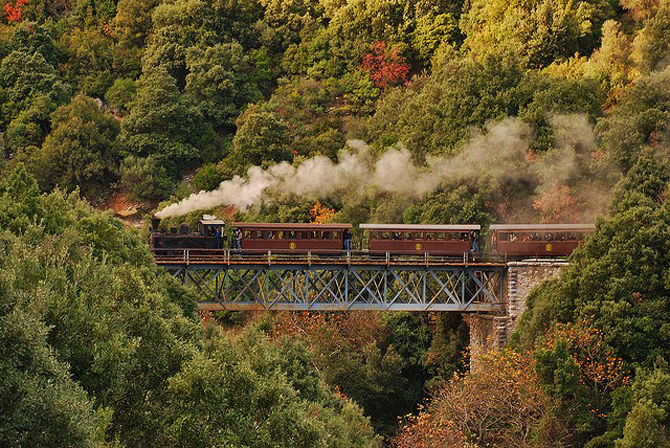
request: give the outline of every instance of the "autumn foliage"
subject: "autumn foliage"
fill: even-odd
[[[399,448],[435,448],[448,446],[462,448],[478,446],[518,447],[531,446],[532,438],[550,407],[550,398],[543,390],[535,372],[535,364],[532,355],[507,350],[503,352],[491,352],[481,355],[478,360],[478,367],[475,371],[454,378],[436,389],[425,410],[418,415],[407,417],[395,440],[395,446]],[[547,441],[551,438],[548,434]]]
[[[554,185],[552,189],[541,195],[539,199],[533,202],[533,208],[541,213],[541,223],[572,222],[577,222],[580,217],[578,210],[578,201],[571,193],[570,187],[566,185]]]
[[[362,69],[368,73],[370,78],[376,87],[382,88],[406,82],[410,67],[399,53],[399,49],[395,46],[388,48],[385,42],[379,41],[372,44],[369,53],[363,56],[362,61]]]
[[[477,367],[474,371],[458,376],[436,388],[425,408],[417,415],[406,416],[395,440],[397,448],[470,447],[477,446],[522,447],[538,446],[534,442],[542,439],[544,446],[555,446],[572,438],[567,418],[561,418],[562,409],[567,408],[574,414],[582,407],[590,419],[597,420],[608,417],[600,398],[630,383],[630,374],[622,360],[605,344],[602,332],[585,321],[576,323],[556,324],[549,329],[535,349],[524,353],[511,350],[486,353],[477,357]],[[566,385],[572,382],[579,384],[579,392],[578,403],[565,394]],[[574,369],[565,369],[565,365],[573,365]],[[557,369],[564,369],[557,375]]]
[[[610,392],[623,385],[628,385],[630,381],[630,371],[626,369],[624,361],[614,353],[613,349],[605,344],[603,332],[591,325],[587,320],[583,322],[562,324],[558,323],[548,332],[542,345],[543,348],[556,349],[559,344],[564,343],[573,360],[579,368],[580,381],[590,389],[600,392]]]
[[[312,223],[321,224],[325,224],[331,222],[335,214],[335,210],[322,205],[318,200],[314,205],[310,211],[310,215],[312,218]]]
[[[22,9],[23,6],[28,3],[28,0],[16,0],[14,4],[7,2],[4,8],[6,17],[9,22],[16,22],[20,21],[21,17]]]

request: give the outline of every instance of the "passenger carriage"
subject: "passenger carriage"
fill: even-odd
[[[242,240],[241,245],[244,252],[265,252],[269,251],[279,253],[303,253],[311,251],[317,253],[340,253],[344,246],[344,230],[353,228],[351,224],[320,224],[262,223],[232,222],[231,227],[240,229],[242,233]]]
[[[481,225],[413,225],[391,224],[368,224],[358,226],[368,232],[368,247],[371,254],[381,254],[385,253],[400,254],[434,254],[455,255],[470,251],[472,247],[473,233],[481,231]]]
[[[595,226],[591,224],[495,224],[490,226],[489,230],[491,250],[506,254],[511,257],[522,256],[547,256],[552,257],[569,255],[588,236],[594,232]]]

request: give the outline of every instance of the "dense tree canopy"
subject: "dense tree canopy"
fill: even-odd
[[[40,194],[36,183],[20,165],[0,187],[2,267],[0,278],[0,337],[3,341],[0,383],[3,413],[0,423],[0,438],[6,446],[100,446],[105,441],[117,441],[125,446],[195,446],[207,445],[282,446],[380,446],[370,426],[355,404],[338,397],[326,386],[313,369],[307,352],[289,341],[274,345],[265,334],[251,329],[238,336],[221,334],[216,327],[206,332],[195,320],[193,296],[156,268],[146,245],[108,213],[95,211],[75,196],[58,190],[48,195]]]
[[[0,415],[0,446],[379,446],[373,430],[390,436],[400,415],[416,411],[430,384],[432,400],[424,412],[406,420],[396,441],[402,446],[485,444],[516,446],[566,445],[596,447],[664,446],[670,421],[667,386],[670,329],[668,309],[668,173],[670,105],[670,0],[473,0],[469,1],[331,0],[7,0],[0,16]],[[573,255],[571,268],[533,293],[512,350],[488,361],[493,372],[510,381],[491,385],[495,375],[458,376],[468,335],[464,321],[456,317],[304,315],[286,328],[284,318],[194,317],[194,298],[154,268],[144,242],[108,214],[93,211],[78,195],[96,204],[122,205],[141,214],[229,180],[242,183],[251,166],[314,167],[315,159],[327,168],[302,197],[290,189],[269,188],[250,209],[236,210],[224,204],[206,212],[232,219],[308,222],[316,198],[329,219],[342,222],[461,223],[590,221],[603,214],[594,236]],[[475,385],[499,395],[518,413],[501,412],[483,395],[477,403],[466,400]],[[403,162],[381,176],[374,163],[399,153]],[[451,402],[501,417],[471,420]],[[197,222],[200,210],[169,223]],[[511,376],[510,364],[526,374],[521,382]],[[467,425],[489,425],[493,432],[471,431]],[[354,246],[364,244],[363,234],[354,231]],[[26,434],[30,425],[44,430]]]

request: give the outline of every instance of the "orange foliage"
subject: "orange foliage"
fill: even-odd
[[[421,412],[416,416],[409,415],[405,417],[403,426],[397,435],[394,441],[394,445],[399,448],[431,448],[454,447],[454,448],[467,447],[468,445],[462,432],[456,428],[455,422],[451,420],[444,422],[435,422],[435,415],[425,412]]]
[[[321,224],[329,223],[334,218],[335,210],[322,205],[318,200],[314,205],[310,211],[310,214],[312,218],[312,223]]]
[[[578,210],[577,212],[578,202],[571,194],[570,187],[566,185],[560,186],[555,184],[550,191],[546,192],[537,200],[533,202],[533,208],[539,211],[541,215],[541,223],[576,222],[580,218]]]
[[[620,386],[629,384],[631,378],[630,373],[625,367],[624,361],[615,355],[613,350],[605,344],[602,331],[593,327],[587,320],[583,322],[563,324],[559,323],[554,325],[547,333],[543,344],[545,348],[553,349],[559,341],[566,342],[569,353],[579,368],[581,382],[595,391],[612,391]]]
[[[17,22],[21,20],[22,7],[27,4],[28,0],[18,0],[12,5],[10,2],[6,3],[4,8],[6,17],[9,22]]]
[[[509,447],[524,447],[532,445],[532,437],[539,430],[541,420],[547,415],[551,404],[550,399],[543,390],[535,371],[535,364],[531,354],[508,351],[490,352],[479,357],[477,370],[451,380],[435,390],[426,410],[415,417],[406,417],[394,442],[398,448],[419,447],[423,448],[488,446]],[[548,425],[543,425],[543,439],[550,443],[561,439],[563,432]]]

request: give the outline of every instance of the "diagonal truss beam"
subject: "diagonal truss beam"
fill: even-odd
[[[342,266],[338,265],[281,265],[277,264],[257,265],[186,265],[166,267],[167,271],[184,284],[194,287],[202,298],[199,308],[215,310],[341,310],[470,311],[499,311],[503,308],[502,285],[506,269],[504,265],[431,266],[409,265],[405,266],[371,265]]]

